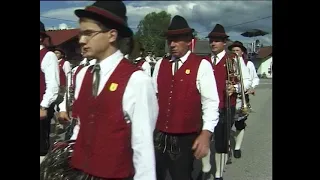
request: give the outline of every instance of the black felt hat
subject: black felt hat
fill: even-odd
[[[243,43],[239,41],[234,41],[236,42],[232,42],[234,43],[229,46],[228,47],[229,50],[231,51],[233,47],[237,47],[241,48],[241,49],[245,54],[247,51],[247,50],[243,45]]]
[[[194,31],[194,29],[190,28],[187,22],[182,16],[177,15],[175,16],[174,16],[168,28],[168,30],[163,34],[166,36],[174,36],[185,35],[190,34],[191,36]]]
[[[126,8],[125,4],[121,1],[96,1],[96,2],[89,6],[88,6],[84,9],[79,9],[75,10],[75,15],[79,17],[80,18],[84,17],[92,19],[100,22],[106,26],[108,28],[116,29],[121,37],[129,37],[133,35],[133,31],[129,28],[127,23]]]
[[[216,24],[216,25],[213,29],[208,35],[207,38],[218,38],[227,39],[229,37],[225,32],[225,31],[224,27],[220,24]]]

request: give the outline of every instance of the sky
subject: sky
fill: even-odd
[[[203,38],[208,35],[217,23],[221,24],[225,27],[226,33],[230,36],[229,38],[234,41],[237,40],[246,43],[250,43],[258,38],[264,46],[272,45],[272,0],[261,0],[257,1],[251,0],[241,1],[237,0],[231,1],[200,1],[194,0],[192,1],[124,1],[126,5],[127,9],[128,23],[132,30],[136,33],[139,22],[149,13],[154,12],[159,12],[163,10],[171,14],[172,16],[177,15],[183,16],[187,21],[190,27],[195,29],[200,37]],[[83,8],[87,5],[92,4],[92,1],[40,1],[40,19],[47,28],[54,27],[59,27],[59,25],[64,24],[70,27],[76,28],[78,27],[77,18],[74,14],[75,9]],[[251,38],[244,37],[240,34],[251,29],[260,29],[269,33],[268,35]]]

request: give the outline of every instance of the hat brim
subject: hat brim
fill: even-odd
[[[232,51],[232,48],[237,47],[241,48],[242,51],[245,52],[248,50],[243,46],[235,44],[231,44],[233,45],[228,46],[228,50]]]
[[[168,37],[169,35],[169,37],[172,36],[177,36],[191,34],[194,32],[194,29],[190,28],[183,28],[185,29],[170,30],[168,30],[164,32],[164,36]]]
[[[133,36],[133,31],[126,25],[118,22],[115,17],[114,18],[111,14],[108,16],[102,15],[98,13],[91,11],[83,9],[78,9],[74,11],[75,15],[79,18],[87,18],[95,20],[100,22],[105,25],[106,25],[107,28],[111,28],[116,29],[121,37],[129,37]]]
[[[224,33],[220,33],[212,32],[214,33],[210,33],[206,38],[222,38],[225,39],[230,37],[226,34]]]

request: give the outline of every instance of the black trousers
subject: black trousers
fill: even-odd
[[[184,134],[170,134],[159,131],[156,130],[154,134],[154,142],[155,148],[156,162],[157,180],[166,180],[166,173],[168,169],[172,180],[192,180],[192,176],[194,157],[192,147],[193,143],[198,135],[198,133]]]
[[[247,103],[251,103],[248,101],[250,101],[249,96],[249,94],[245,94],[245,99]]]
[[[54,114],[54,109],[52,105],[47,111],[47,118],[40,120],[40,156],[45,156],[48,152],[50,145],[50,139],[49,134],[50,136],[51,119],[53,118]]]
[[[219,121],[216,127],[215,126],[214,137],[214,141],[217,154],[218,153],[228,153],[230,135],[231,131],[231,127],[233,126],[236,108],[234,106],[230,108],[231,111],[230,116],[231,114],[230,122],[227,122],[226,109],[227,108],[221,109],[219,111],[220,115],[219,116]],[[229,124],[229,128],[228,126]]]

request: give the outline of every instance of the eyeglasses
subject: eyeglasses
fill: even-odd
[[[102,30],[98,31],[92,30],[84,30],[86,31],[81,31],[78,33],[78,37],[79,39],[83,36],[86,38],[92,38],[97,35],[101,33],[104,33],[109,31],[111,30]]]

